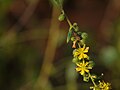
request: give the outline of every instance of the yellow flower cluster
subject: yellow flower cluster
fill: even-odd
[[[73,53],[74,58],[78,58],[79,61],[77,62],[76,63],[77,66],[76,71],[80,72],[81,75],[84,75],[85,73],[89,73],[89,69],[92,69],[92,65],[90,65],[89,61],[85,61],[84,59],[85,59],[89,60],[89,56],[87,55],[89,48],[90,47],[86,47],[85,43],[82,47],[78,47],[80,48],[74,50]]]
[[[110,83],[106,83],[103,81],[101,82],[100,80],[98,85],[97,85],[94,80],[98,77],[96,77],[94,78],[90,73],[90,69],[92,69],[93,65],[94,64],[90,62],[89,57],[87,54],[89,50],[89,47],[86,47],[85,43],[84,45],[77,48],[73,51],[73,55],[74,59],[77,59],[76,63],[75,61],[77,68],[76,66],[76,71],[80,73],[83,77],[83,80],[88,82],[88,81],[90,77],[94,85],[93,87],[90,87],[90,89],[95,90],[110,90],[111,88],[111,84]]]
[[[86,53],[88,52],[89,48],[90,47],[85,47],[85,43],[81,49],[81,47],[77,49],[75,49],[75,51],[73,53],[74,57],[78,57],[79,60],[86,58],[89,59],[88,55]]]
[[[102,83],[100,80],[99,83],[98,87],[102,90],[110,90],[112,88],[110,86],[111,84],[107,82],[106,84],[103,80]]]
[[[80,72],[81,75],[84,75],[86,71],[88,73],[90,68],[91,70],[92,68],[93,67],[89,67],[89,62],[86,62],[85,64],[84,60],[82,63],[78,63],[76,64],[77,66],[76,71]]]
[[[111,84],[107,82],[106,84],[103,80],[102,83],[100,80],[99,83],[97,86],[90,87],[90,89],[97,90],[110,90],[111,88]]]

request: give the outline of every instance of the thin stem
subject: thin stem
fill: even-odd
[[[70,21],[66,15],[66,19],[70,27],[73,27],[72,23]]]
[[[78,45],[80,49],[81,47],[80,43],[79,42]]]
[[[70,27],[74,27],[73,26],[69,19],[65,13],[65,12],[61,7],[61,11],[65,16],[67,21]]]
[[[69,24],[70,28],[77,29],[72,25],[72,24],[68,17],[65,13],[65,12],[61,7],[61,12],[65,15],[67,23]],[[71,30],[72,29],[70,29],[70,30]]]
[[[93,78],[92,77],[90,73],[88,73],[91,80],[95,87],[97,87],[96,83],[95,83]]]

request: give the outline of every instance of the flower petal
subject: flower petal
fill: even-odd
[[[92,69],[92,67],[88,66],[87,69]]]
[[[88,52],[89,48],[90,47],[86,47],[84,51],[82,52],[87,53]]]
[[[85,65],[86,66],[90,63],[88,62],[86,62]]]
[[[88,59],[89,58],[87,54],[83,54],[83,57]]]
[[[88,73],[90,71],[88,69],[84,69],[86,70],[84,71]]]
[[[81,65],[77,63],[75,64],[79,67],[81,67]]]
[[[80,74],[83,75],[84,75],[85,71],[84,73],[84,70],[81,70]]]
[[[79,68],[76,68],[76,71],[81,71],[81,68],[77,67]]]
[[[84,54],[80,54],[78,58],[80,61],[83,57],[84,59],[83,55]]]

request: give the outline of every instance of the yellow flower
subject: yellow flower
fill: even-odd
[[[112,85],[109,83],[105,83],[104,81],[100,82],[102,81],[99,81],[99,88],[102,90],[110,90],[112,88],[110,86]]]
[[[86,71],[88,73],[90,68],[91,70],[92,68],[93,67],[89,67],[89,62],[84,63],[86,62],[84,60],[82,63],[78,63],[76,64],[77,66],[76,71],[80,72],[81,75],[84,75]]]
[[[102,81],[99,81],[99,85],[95,86],[97,87],[94,86],[90,87],[90,89],[95,90],[111,90],[111,84],[109,83],[105,83],[104,81],[100,82]]]
[[[75,49],[75,51],[73,53],[74,57],[78,57],[79,60],[86,58],[89,59],[88,55],[84,53],[87,53],[89,49],[89,47],[85,47],[85,43],[82,48]]]

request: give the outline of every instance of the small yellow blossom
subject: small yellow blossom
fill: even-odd
[[[89,64],[89,62],[86,62],[86,64],[84,60],[82,63],[78,63],[76,64],[77,66],[76,71],[80,72],[81,75],[84,75],[86,71],[88,73],[90,68],[91,69],[93,68],[88,66]]]
[[[110,85],[111,87],[111,84],[107,82],[106,84],[103,80],[102,83],[100,80],[99,82],[99,88],[102,90],[110,90],[111,89]]]
[[[111,84],[109,83],[105,83],[104,81],[100,82],[102,81],[99,81],[99,85],[95,86],[97,87],[94,86],[90,87],[90,89],[95,90],[111,90]]]
[[[75,51],[73,53],[74,57],[78,57],[79,60],[86,58],[89,59],[88,55],[84,53],[87,53],[89,49],[89,47],[85,47],[85,43],[82,48],[75,49]]]

